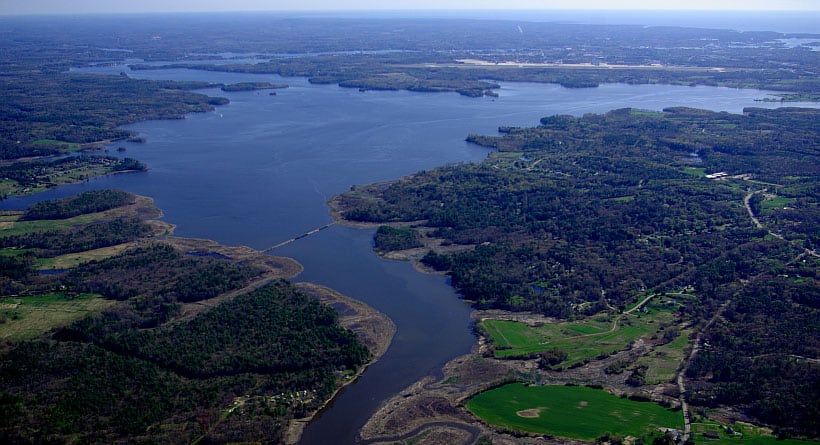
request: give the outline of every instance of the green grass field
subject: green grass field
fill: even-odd
[[[689,167],[685,167],[682,171],[685,173],[695,176],[701,177],[705,177],[707,173],[706,173],[704,168]]]
[[[4,297],[0,299],[0,338],[11,340],[24,340],[34,338],[56,327],[63,326],[84,316],[89,312],[101,310],[115,303],[97,296],[89,294],[83,294],[73,298],[69,298],[61,294],[49,294],[45,295],[18,297]]]
[[[526,386],[520,383],[514,383],[478,394],[467,403],[467,408],[474,414],[490,424],[503,428],[584,440],[594,440],[607,432],[623,436],[629,435],[637,437],[655,432],[660,427],[683,429],[683,417],[680,411],[669,410],[654,403],[633,401],[615,396],[602,390],[575,386]]]
[[[568,356],[565,363],[569,365],[622,350],[631,342],[639,338],[651,336],[657,333],[662,323],[670,323],[674,321],[674,311],[678,304],[667,296],[659,296],[647,303],[648,313],[634,312],[628,315],[614,315],[602,314],[577,321],[544,324],[540,326],[530,326],[523,323],[501,320],[485,320],[478,325],[488,333],[496,349],[495,356],[500,358],[511,357],[523,357],[557,348],[566,352]],[[686,346],[685,339],[681,342],[673,342],[674,346],[682,350]],[[681,354],[672,354],[681,358]]]

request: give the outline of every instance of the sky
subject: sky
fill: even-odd
[[[446,10],[481,9],[542,9],[605,10],[717,10],[758,11],[762,10],[783,11],[820,11],[820,0],[571,0],[389,0],[221,0],[0,0],[0,14],[134,13],[157,12],[259,11],[313,11],[370,10]]]

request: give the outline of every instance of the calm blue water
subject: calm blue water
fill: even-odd
[[[181,70],[131,72],[132,77],[183,80],[207,80],[216,82],[267,81],[291,85],[271,97],[267,91],[227,93],[210,89],[207,94],[229,96],[231,103],[212,112],[193,114],[182,120],[144,122],[126,127],[146,138],[146,144],[119,142],[109,148],[126,147],[126,153],[116,155],[134,157],[149,164],[149,172],[115,175],[30,196],[0,202],[0,209],[21,208],[35,201],[71,195],[89,189],[118,188],[155,198],[167,221],[177,224],[176,235],[212,239],[227,245],[244,244],[261,250],[331,221],[325,201],[353,185],[388,180],[448,163],[481,161],[489,152],[463,141],[469,133],[494,134],[499,125],[535,125],[541,117],[557,113],[578,115],[629,106],[655,110],[680,105],[736,112],[748,106],[774,106],[754,101],[766,92],[705,87],[605,85],[594,89],[565,89],[552,84],[503,84],[498,99],[404,92],[361,92],[329,85],[311,85],[303,79]],[[469,307],[458,299],[444,277],[419,274],[407,263],[381,260],[371,252],[372,231],[336,226],[277,250],[273,254],[293,257],[305,266],[305,272],[297,279],[327,285],[365,302],[391,316],[399,330],[387,354],[344,392],[306,429],[303,444],[350,443],[361,426],[382,401],[426,375],[436,373],[445,362],[468,351],[475,341],[470,331]],[[123,66],[88,68],[86,72],[113,73],[129,70]]]

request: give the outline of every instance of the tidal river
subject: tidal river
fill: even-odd
[[[748,106],[768,106],[753,99],[765,97],[767,92],[708,87],[638,86],[614,84],[592,89],[567,89],[551,84],[503,84],[499,98],[466,98],[453,93],[365,92],[328,85],[311,85],[304,79],[194,71],[185,69],[131,72],[124,66],[86,68],[84,72],[111,73],[127,72],[131,77],[179,80],[205,80],[214,82],[267,81],[291,85],[271,96],[267,91],[224,93],[217,89],[204,91],[210,95],[226,95],[232,102],[209,113],[191,114],[185,120],[151,121],[128,126],[146,139],[144,144],[117,142],[109,148],[125,147],[124,154],[149,164],[149,172],[111,176],[34,195],[0,202],[0,208],[21,208],[35,201],[65,196],[90,189],[118,188],[154,198],[179,236],[206,238],[230,245],[241,244],[264,249],[330,222],[326,200],[354,185],[383,181],[449,163],[482,161],[488,150],[463,142],[468,133],[495,134],[497,126],[533,126],[544,115],[598,113],[625,106],[656,110],[671,106],[686,106],[737,112]],[[444,277],[419,274],[407,263],[380,260],[371,250],[372,231],[335,226],[272,251],[274,255],[295,257],[306,269],[297,279],[329,286],[376,308],[392,318],[399,329],[388,352],[336,398],[305,430],[304,444],[354,443],[357,431],[382,401],[428,374],[435,373],[447,361],[468,351],[474,343],[467,304],[461,302]]]

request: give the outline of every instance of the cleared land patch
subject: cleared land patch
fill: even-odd
[[[92,294],[82,294],[75,296],[69,296],[57,293],[52,294],[18,297],[0,297],[0,338],[8,340],[25,340],[37,337],[53,328],[66,325],[73,321],[78,320],[91,312],[99,311],[116,303]]]
[[[643,304],[645,309],[634,311],[628,314],[620,314],[602,313],[582,320],[532,325],[514,321],[487,319],[478,324],[489,336],[496,349],[495,356],[499,358],[510,358],[529,357],[548,351],[557,349],[567,353],[566,365],[570,365],[593,359],[601,355],[607,355],[623,349],[631,342],[641,338],[662,337],[666,329],[676,321],[675,310],[679,305],[668,296],[659,296]],[[686,345],[685,338],[673,344],[670,348],[683,349]],[[666,354],[674,360],[682,359],[683,355],[670,351]],[[672,367],[672,373],[677,367],[677,361],[674,365],[664,364],[665,368]],[[664,370],[662,379],[668,374],[668,370]]]
[[[647,366],[646,384],[658,384],[672,381],[676,374],[678,368],[686,356],[686,350],[689,344],[689,338],[693,331],[690,329],[683,329],[675,339],[664,345],[656,346],[648,356],[642,357],[636,362],[639,366],[643,365]]]

